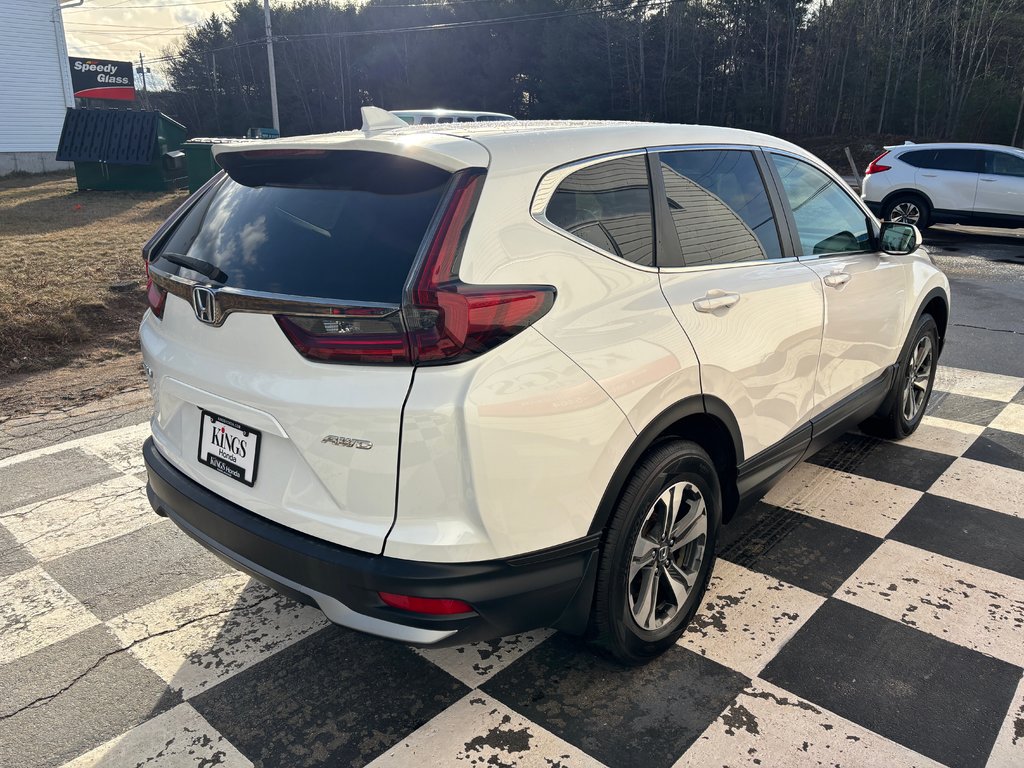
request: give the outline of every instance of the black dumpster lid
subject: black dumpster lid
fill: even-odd
[[[122,164],[145,165],[152,163],[156,157],[156,143],[158,124],[161,119],[174,123],[160,112],[152,111],[81,109],[68,108],[66,115],[56,158],[60,161],[103,162]]]

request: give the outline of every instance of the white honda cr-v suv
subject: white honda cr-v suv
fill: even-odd
[[[455,644],[546,626],[588,636],[623,663],[641,663],[671,645],[695,612],[710,576],[719,526],[765,492],[784,472],[845,428],[871,418],[875,429],[897,438],[915,430],[926,407],[949,313],[949,284],[922,249],[914,226],[879,223],[833,172],[798,147],[768,136],[723,128],[654,124],[527,122],[392,128],[398,118],[368,109],[364,130],[214,148],[223,171],[171,216],[145,248],[150,306],[140,336],[156,410],[145,449],[151,503],[194,538],[239,568],[322,611],[338,624],[413,644]]]
[[[862,186],[862,197],[871,210],[888,220],[913,224],[922,230],[935,223],[968,224],[991,227],[1024,227],[1024,150],[1012,147],[980,144],[908,144],[889,147],[867,166]]]

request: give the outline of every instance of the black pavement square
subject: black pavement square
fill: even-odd
[[[24,768],[59,765],[93,748],[180,703],[180,695],[171,691],[164,682],[127,652],[103,626],[96,626],[0,667],[0,765]]]
[[[1024,435],[987,428],[968,449],[964,454],[964,457],[1017,470],[1024,471]]]
[[[933,391],[926,411],[927,415],[954,421],[958,421],[986,427],[1005,407],[1006,403],[952,393]]]
[[[24,461],[0,469],[0,512],[10,510],[27,504],[52,498],[114,477],[121,474],[107,463],[78,449],[70,449]]]
[[[462,697],[470,689],[404,645],[335,627],[328,627],[189,700],[208,722],[258,766],[361,766],[374,759]]]
[[[922,491],[926,490],[945,472],[955,459],[951,456],[909,447],[858,434],[846,434],[811,457],[810,462],[838,471],[850,473],[900,486]]]
[[[733,563],[765,574],[823,596],[830,596],[877,548],[883,540],[873,536],[759,501],[751,510],[740,514],[722,529],[718,548],[719,556]]]
[[[36,560],[17,540],[13,535],[0,524],[0,579],[35,565]]]
[[[46,568],[50,575],[103,621],[151,602],[205,580],[232,571],[231,567],[192,540],[169,521],[154,516],[155,523],[117,538],[75,551],[47,563]]]
[[[889,538],[960,561],[1005,574],[1020,579],[1024,579],[1024,519],[926,493],[892,530]]]
[[[950,766],[984,766],[1022,674],[1020,669],[1010,664],[954,644],[838,600],[830,599],[816,612],[760,674],[762,678],[918,752]]]
[[[677,646],[642,668],[624,668],[599,657],[578,641],[558,634],[482,685],[482,690],[553,733],[609,766],[640,766],[658,768],[671,766],[749,682],[747,677],[688,650]]]

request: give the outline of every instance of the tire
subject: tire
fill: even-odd
[[[917,322],[911,336],[911,343],[907,345],[899,363],[896,377],[886,401],[888,410],[865,423],[864,431],[877,436],[896,440],[906,438],[917,429],[925,413],[934,382],[939,351],[937,325],[931,315],[925,314]]]
[[[882,220],[913,224],[922,232],[930,226],[931,209],[927,201],[921,196],[911,193],[898,193],[887,201],[883,209]]]
[[[593,646],[620,663],[633,666],[646,663],[672,647],[696,612],[705,593],[714,562],[716,541],[722,513],[721,491],[718,475],[708,454],[695,443],[674,439],[653,446],[635,467],[612,516],[601,553],[589,635]],[[664,524],[675,510],[670,536],[664,536]],[[631,570],[635,555],[639,552],[647,564]]]

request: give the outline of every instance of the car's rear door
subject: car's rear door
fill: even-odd
[[[1016,223],[1011,220],[1024,218],[1024,155],[998,150],[984,150],[984,172],[980,175],[974,212],[979,215],[991,214],[997,217],[1008,217],[1008,223]]]
[[[767,152],[783,196],[801,263],[813,270],[821,281],[825,302],[824,329],[815,387],[815,415],[820,413],[875,381],[895,362],[903,341],[903,305],[907,301],[909,257],[890,256],[876,250],[871,216],[837,177],[804,158],[776,151]]]
[[[921,156],[915,175],[916,185],[927,193],[932,202],[933,212],[940,220],[943,212],[962,213],[970,214],[974,210],[980,175],[982,168],[982,150],[955,148],[941,148],[933,151],[931,155]]]
[[[662,290],[697,353],[704,395],[722,400],[736,418],[742,435],[744,458],[749,458],[783,440],[807,423],[813,404],[813,392],[822,334],[823,290],[817,275],[793,257],[787,233],[778,226],[777,200],[767,192],[765,159],[757,148],[664,149],[652,154],[653,166],[659,169],[664,205],[661,209],[671,225],[663,234],[666,241],[665,258],[658,257]]]
[[[452,171],[397,155],[362,151],[281,150],[219,156],[232,175],[218,180],[150,250],[148,267],[160,312],[149,311],[141,327],[142,347],[156,406],[152,426],[157,449],[182,472],[219,495],[255,513],[307,534],[365,551],[380,552],[393,520],[402,406],[412,381],[413,367],[402,359],[404,332],[399,307],[408,273],[452,178]]]

